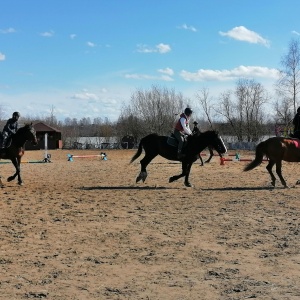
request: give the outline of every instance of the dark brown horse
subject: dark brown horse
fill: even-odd
[[[192,186],[189,181],[189,176],[192,164],[198,159],[199,153],[209,145],[215,148],[220,153],[225,153],[227,150],[225,145],[222,139],[216,131],[207,131],[202,133],[197,133],[188,137],[186,146],[183,150],[185,156],[182,160],[182,173],[169,178],[169,182],[172,182],[182,177],[185,177],[184,185],[188,187]],[[137,152],[132,158],[130,164],[141,155],[143,148],[145,152],[145,156],[140,162],[141,166],[141,170],[136,179],[136,183],[142,180],[144,182],[147,176],[146,166],[158,155],[170,160],[178,161],[177,156],[177,147],[172,146],[167,143],[168,136],[159,136],[156,134],[150,134],[141,139]]]
[[[214,155],[213,148],[213,147],[209,145],[207,148],[209,152],[209,157],[205,162],[205,163],[209,163]],[[194,129],[193,127],[192,133],[195,134],[199,132],[200,134],[201,132],[198,127],[198,123],[199,122],[195,121],[193,122],[194,126]],[[201,153],[199,153],[199,157],[201,164],[200,162],[200,166],[204,166],[204,164],[203,160],[201,156]],[[222,158],[222,154],[220,153],[218,153],[221,158]]]
[[[272,137],[258,144],[256,148],[256,154],[255,159],[244,168],[244,171],[249,171],[260,165],[263,160],[263,157],[266,156],[269,160],[268,164],[266,167],[271,177],[271,183],[275,188],[276,179],[272,171],[273,166],[276,164],[276,172],[283,186],[286,188],[288,187],[285,180],[282,175],[282,161],[293,162],[300,162],[300,140],[296,139],[280,137]]]
[[[11,181],[18,177],[18,184],[22,186],[23,182],[21,178],[21,174],[20,169],[21,159],[24,154],[24,146],[27,140],[35,144],[37,144],[36,132],[32,124],[28,124],[18,130],[15,135],[12,136],[11,142],[8,147],[4,149],[0,149],[0,159],[10,159],[13,164],[16,170],[15,174],[9,177],[8,177],[7,181]],[[0,176],[0,186],[3,186],[3,184]]]
[[[209,163],[214,155],[213,149],[214,148],[209,145],[207,148],[209,152],[209,158],[207,160],[203,162],[203,160],[201,154],[199,154],[199,158],[201,163],[200,162],[200,166],[203,166],[205,162],[206,163]],[[220,155],[218,156],[223,157],[221,153],[218,154]]]

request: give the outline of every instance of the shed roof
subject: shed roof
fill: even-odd
[[[35,132],[61,132],[61,131],[50,126],[45,124],[45,123],[40,122],[38,123],[37,123],[33,125],[35,130],[37,131]]]

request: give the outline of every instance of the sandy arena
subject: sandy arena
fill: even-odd
[[[52,163],[36,164],[22,163],[22,175],[24,186],[18,186],[16,181],[7,183],[6,178],[14,173],[13,164],[0,164],[0,171],[6,186],[1,189],[0,262],[0,299],[56,299],[126,299],[219,300],[256,299],[269,300],[300,299],[300,186],[293,186],[300,177],[299,163],[283,163],[283,174],[291,188],[283,189],[279,181],[277,189],[271,189],[269,175],[265,169],[266,163],[250,172],[241,172],[246,162],[227,162],[221,167],[219,158],[214,157],[211,163],[200,168],[199,161],[192,167],[190,180],[194,188],[184,187],[183,178],[169,185],[168,178],[181,172],[180,164],[157,157],[148,167],[148,177],[145,183],[136,184],[135,179],[140,170],[140,158],[129,166],[129,162],[135,151],[131,150],[107,150],[108,161],[95,158],[76,159],[72,162],[67,162],[67,154],[100,154],[99,151],[79,151],[51,150]],[[43,151],[26,151],[23,161],[42,159]],[[248,152],[243,157],[250,157]]]

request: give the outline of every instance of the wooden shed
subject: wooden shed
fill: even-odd
[[[25,146],[26,150],[36,150],[45,149],[45,134],[47,133],[48,137],[47,138],[48,149],[62,149],[61,131],[58,130],[44,123],[40,122],[33,125],[35,129],[38,141],[38,145],[35,146],[28,142],[27,142]]]

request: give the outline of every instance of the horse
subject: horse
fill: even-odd
[[[7,178],[8,183],[18,177],[18,184],[23,186],[23,182],[21,176],[20,163],[21,165],[21,159],[25,152],[24,147],[26,141],[30,141],[34,145],[38,144],[35,130],[32,124],[27,124],[23,127],[19,128],[15,134],[11,138],[10,145],[6,148],[0,150],[0,159],[10,159],[13,164],[16,170],[15,174]],[[3,187],[3,184],[0,176],[0,186]]]
[[[205,149],[209,145],[213,146],[219,153],[226,153],[227,151],[226,147],[221,137],[216,131],[212,130],[201,133],[198,132],[188,137],[185,147],[183,149],[185,156],[180,160],[182,164],[182,173],[169,178],[169,183],[170,183],[182,177],[185,177],[184,184],[188,187],[193,187],[189,181],[189,176],[192,165],[199,157],[199,153]],[[159,155],[169,160],[176,161],[180,161],[177,157],[177,147],[172,146],[167,143],[168,137],[166,136],[160,136],[154,133],[152,133],[141,139],[137,152],[132,158],[130,162],[131,163],[139,157],[144,149],[145,153],[144,158],[140,162],[141,166],[141,170],[136,179],[137,184],[141,179],[144,183],[148,175],[146,168],[149,163],[158,155]]]
[[[205,161],[203,163],[203,160],[201,154],[199,154],[200,164],[200,166],[204,166],[204,163],[209,163],[214,155],[213,148],[210,144],[207,148],[209,152],[209,158]],[[224,156],[220,153],[218,153],[221,159]]]
[[[244,171],[249,171],[260,165],[263,160],[263,157],[266,156],[269,160],[268,164],[266,168],[269,173],[271,177],[271,185],[275,188],[276,179],[272,171],[273,166],[276,164],[276,172],[284,188],[289,188],[285,180],[282,175],[282,161],[293,162],[300,162],[300,140],[298,139],[279,137],[272,137],[258,144],[256,148],[255,159],[247,165],[244,169]],[[300,184],[298,180],[296,184]]]
[[[207,148],[209,152],[209,158],[204,162],[203,161],[203,160],[200,153],[199,152],[199,156],[198,154],[201,164],[200,162],[200,166],[204,166],[204,163],[208,163],[209,163],[214,155],[213,148],[213,147],[209,145]],[[194,129],[193,127],[192,133],[194,134],[198,132],[200,132],[201,134],[201,132],[198,127],[197,128],[198,123],[199,122],[195,121],[193,122],[194,126]],[[221,158],[222,158],[222,154],[220,153],[218,153]]]

